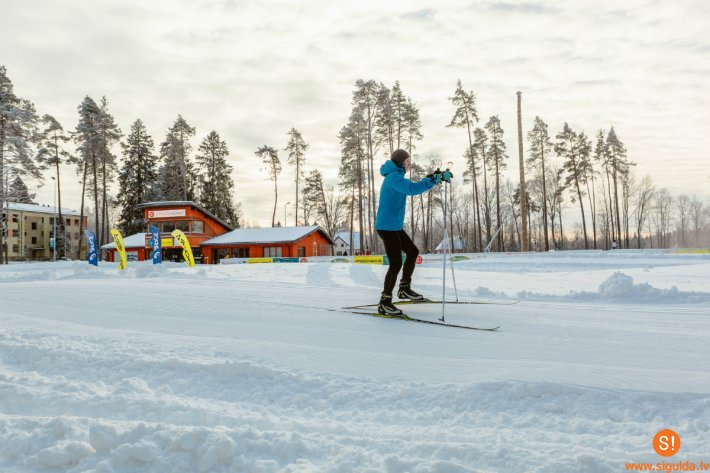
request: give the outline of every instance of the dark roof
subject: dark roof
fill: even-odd
[[[234,228],[201,206],[192,201],[158,201],[156,202],[152,202],[142,203],[136,206],[139,208],[167,207],[184,206],[191,206],[195,208],[211,218],[224,226],[230,231]]]

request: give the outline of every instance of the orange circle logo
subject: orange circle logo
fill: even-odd
[[[663,429],[654,436],[653,443],[653,448],[658,455],[665,457],[669,457],[674,455],[680,450],[681,443],[679,435],[675,432],[669,429]]]

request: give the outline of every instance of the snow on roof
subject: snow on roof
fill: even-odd
[[[324,236],[330,240],[326,233],[321,227],[316,225],[312,226],[284,227],[260,228],[239,228],[206,241],[201,245],[226,245],[256,243],[260,244],[265,243],[288,243],[293,242],[315,231],[320,230]]]
[[[123,239],[125,249],[126,248],[141,248],[145,247],[145,243],[146,233],[138,233]],[[101,249],[115,249],[116,247],[115,243],[112,242],[101,246]]]
[[[343,231],[339,231],[341,232],[336,232],[334,236],[334,240],[338,238],[342,239],[349,248],[350,242],[350,236],[351,232]],[[360,250],[360,232],[352,232],[353,240],[353,250]]]
[[[5,202],[5,209],[12,211],[28,212],[41,213],[53,215],[56,214],[56,208],[52,206],[46,206],[35,204],[9,202]],[[80,213],[74,210],[63,208],[61,208],[62,217],[69,216],[74,216],[79,217]]]

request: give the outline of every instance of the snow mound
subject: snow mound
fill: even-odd
[[[516,297],[520,299],[537,300],[567,300],[571,301],[631,303],[660,304],[676,304],[699,303],[710,301],[710,293],[694,291],[679,291],[677,287],[673,286],[667,289],[657,288],[647,283],[634,284],[634,278],[618,270],[599,285],[597,292],[579,291],[571,290],[568,295],[559,296],[522,291],[517,293]]]
[[[168,273],[167,269],[164,265],[160,264],[156,265],[151,262],[147,262],[150,264],[139,264],[135,267],[134,274],[136,278],[149,278],[160,277]]]
[[[710,301],[710,294],[702,292],[680,292],[676,286],[666,289],[657,288],[647,283],[634,284],[634,278],[621,272],[615,272],[599,286],[597,296],[601,300],[645,302],[648,303],[690,303]]]

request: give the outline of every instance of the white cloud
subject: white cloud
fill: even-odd
[[[195,145],[211,130],[217,130],[229,145],[239,199],[248,220],[268,224],[273,207],[273,189],[253,152],[263,143],[283,149],[289,128],[297,127],[311,145],[307,167],[319,167],[333,184],[337,182],[338,132],[348,118],[354,80],[372,78],[391,86],[396,79],[420,107],[425,139],[417,147],[421,153],[437,151],[460,167],[466,140],[463,131],[444,128],[453,113],[448,100],[458,79],[477,94],[481,122],[496,114],[501,118],[511,159],[509,175],[517,175],[515,91],[523,91],[523,116],[526,129],[539,114],[556,134],[564,121],[593,137],[597,129],[615,126],[640,174],[652,174],[657,184],[673,191],[708,196],[709,101],[710,41],[705,33],[710,14],[704,2],[688,0],[671,2],[636,0],[625,2],[500,1],[330,2],[243,1],[197,2],[95,2],[90,5],[71,0],[57,4],[18,2],[3,7],[3,38],[0,54],[19,95],[33,100],[41,113],[53,113],[68,129],[76,125],[76,107],[84,95],[107,96],[116,119],[125,133],[135,118],[142,117],[158,145],[179,112],[198,130]],[[293,172],[286,165],[283,151],[284,171],[280,178],[279,202],[294,201]],[[79,188],[72,173],[66,170],[65,204],[73,208],[79,205]],[[52,186],[44,186],[38,197],[51,203]]]

